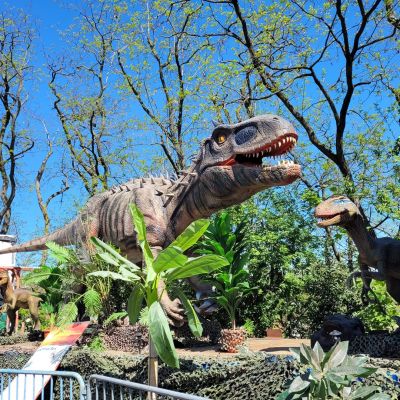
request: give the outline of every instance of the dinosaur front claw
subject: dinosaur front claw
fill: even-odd
[[[175,327],[179,327],[183,325],[185,321],[184,309],[180,300],[179,299],[171,300],[166,296],[161,300],[161,304],[167,316],[169,324]]]

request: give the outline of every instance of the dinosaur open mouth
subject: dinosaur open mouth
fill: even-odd
[[[328,226],[335,224],[336,224],[342,221],[344,213],[336,213],[338,214],[324,215],[325,216],[316,215],[318,219],[317,225],[321,227]]]
[[[297,134],[293,133],[288,133],[277,138],[273,141],[265,145],[250,152],[236,154],[220,164],[222,166],[230,166],[238,164],[251,167],[260,166],[273,167],[273,166],[263,163],[263,158],[270,159],[281,156],[292,150],[295,146],[297,142]],[[276,166],[289,166],[294,164],[294,162],[290,160],[280,160]]]

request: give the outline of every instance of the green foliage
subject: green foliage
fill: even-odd
[[[144,265],[143,271],[133,263],[124,258],[111,247],[97,238],[91,238],[97,249],[99,257],[113,265],[118,267],[118,272],[104,271],[91,272],[89,276],[127,281],[132,283],[133,289],[128,301],[128,313],[131,323],[136,322],[139,317],[143,301],[148,309],[148,324],[151,338],[155,346],[157,353],[164,362],[173,367],[179,367],[179,360],[173,343],[172,336],[165,313],[161,305],[161,295],[158,290],[161,281],[168,287],[174,280],[184,277],[188,277],[198,273],[203,273],[215,270],[227,264],[226,258],[211,255],[194,258],[188,258],[182,253],[195,243],[210,223],[206,220],[199,220],[192,224],[169,246],[160,253],[162,262],[158,261],[158,257],[154,258],[146,238],[146,228],[142,214],[135,204],[131,204],[130,208],[140,246],[142,250]],[[201,335],[201,328],[197,316],[188,300],[181,291],[179,295],[182,300],[182,304],[186,306],[189,325],[195,336]]]
[[[90,342],[88,346],[91,350],[96,351],[104,351],[105,349],[104,343],[103,342],[100,336],[95,336]]]
[[[376,372],[376,368],[366,367],[367,357],[353,357],[347,355],[348,349],[348,342],[338,342],[329,352],[325,353],[317,342],[313,349],[303,344],[301,345],[300,349],[290,349],[301,364],[300,375],[296,376],[291,382],[287,390],[277,397],[278,400],[291,399],[336,399],[361,400],[365,399],[378,400],[390,400],[390,396],[380,393],[380,388],[377,386],[361,386],[358,382],[355,384],[357,378],[365,378]]]
[[[67,326],[65,325],[69,324],[77,319],[76,318],[78,315],[78,310],[77,306],[75,302],[69,302],[67,303],[62,305],[57,316],[56,325],[60,327]]]
[[[103,323],[105,327],[112,323],[114,321],[122,319],[128,316],[128,313],[125,311],[121,311],[123,312],[115,312],[110,315]]]
[[[246,319],[245,322],[242,327],[245,329],[248,337],[253,337],[255,333],[255,324],[252,320],[248,319]]]
[[[387,292],[385,283],[383,282],[373,280],[371,286],[371,287],[375,294],[376,298],[370,294],[371,302],[353,314],[362,320],[367,330],[389,330],[397,327],[397,325],[392,318],[400,314],[400,308],[393,299]],[[362,282],[357,282],[357,290],[361,292]]]
[[[337,313],[352,314],[362,308],[359,298],[359,292],[346,287],[345,282],[348,275],[347,269],[338,263],[327,266],[322,262],[314,262],[304,274],[299,274],[294,271],[286,273],[283,280],[277,288],[273,291],[263,294],[263,304],[259,307],[261,311],[260,322],[263,327],[279,326],[283,329],[285,336],[290,337],[295,336],[308,337],[322,326],[322,322],[326,316]]]
[[[217,254],[225,258],[229,263],[225,268],[221,269],[205,279],[206,282],[212,285],[215,289],[215,294],[214,299],[225,311],[229,317],[233,328],[236,328],[237,311],[246,296],[255,290],[255,287],[250,287],[249,279],[249,272],[247,267],[248,257],[246,253],[244,237],[244,224],[238,224],[235,228],[232,222],[229,213],[225,211],[215,217],[205,233],[204,237],[196,251],[197,253],[210,255]]]

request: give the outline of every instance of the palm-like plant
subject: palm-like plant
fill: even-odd
[[[209,225],[209,220],[199,220],[194,222],[166,248],[154,257],[146,237],[146,228],[143,216],[139,209],[133,203],[130,207],[138,241],[142,250],[143,264],[141,268],[124,257],[107,244],[96,238],[91,238],[97,249],[97,254],[106,262],[117,268],[119,272],[105,271],[99,271],[89,274],[92,276],[115,279],[129,282],[134,286],[128,301],[128,313],[131,324],[136,323],[143,305],[148,308],[148,321],[150,337],[150,347],[154,345],[156,352],[165,363],[173,367],[179,367],[179,362],[166,315],[161,304],[162,293],[159,292],[160,283],[163,282],[166,288],[175,280],[211,272],[226,265],[227,261],[224,257],[216,255],[204,255],[193,258],[188,257],[183,253],[194,245],[203,234]],[[202,328],[199,320],[189,300],[188,300],[180,290],[179,296],[186,311],[190,328],[195,336],[199,337],[202,333]],[[149,362],[150,375],[154,373],[154,367],[150,355]],[[155,384],[154,379],[149,379],[150,383]]]
[[[224,268],[220,269],[204,282],[211,284],[215,289],[215,294],[214,299],[227,313],[231,322],[232,328],[236,330],[237,310],[244,298],[256,288],[250,286],[248,279],[249,273],[246,267],[249,258],[245,252],[246,243],[244,237],[244,225],[240,224],[234,227],[227,212],[223,212],[215,218],[208,228],[196,251],[199,254],[217,254],[227,259],[228,263]]]

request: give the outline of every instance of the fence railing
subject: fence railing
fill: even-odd
[[[7,369],[0,369],[0,400],[33,400],[37,399],[44,400],[146,400],[150,399],[165,400],[207,400],[206,398],[165,389],[100,375],[90,375],[87,385],[80,374],[74,372],[64,371],[38,371]]]
[[[0,400],[33,400],[37,399],[44,400],[86,400],[86,385],[81,375],[75,372],[63,371],[47,371],[27,370],[5,369],[0,369]]]
[[[182,393],[165,389],[118,379],[99,375],[92,375],[89,379],[89,392],[91,397],[87,397],[91,400],[120,400],[124,399],[135,400],[152,398],[156,398],[160,400],[206,400],[205,398],[189,394]],[[148,396],[149,393],[154,396]]]

